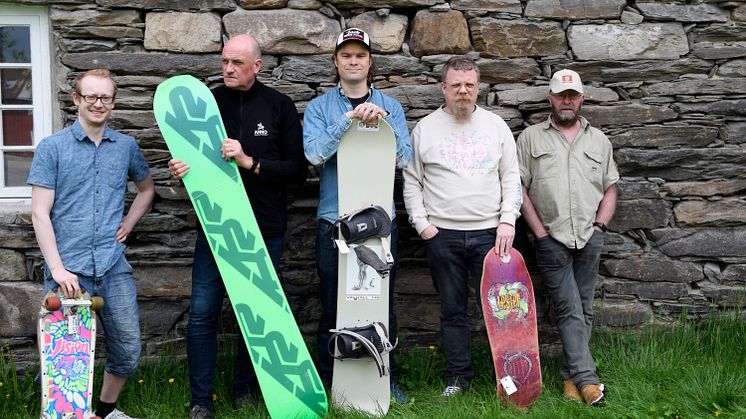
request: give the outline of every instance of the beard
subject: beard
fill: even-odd
[[[475,105],[469,100],[459,100],[451,107],[451,111],[457,120],[463,121],[468,120],[475,109]]]
[[[576,112],[572,109],[552,109],[552,118],[557,125],[565,127],[569,127],[574,125],[578,120],[578,112]],[[578,111],[581,109],[579,107]]]

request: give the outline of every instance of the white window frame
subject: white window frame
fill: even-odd
[[[47,7],[41,6],[19,6],[0,3],[0,26],[28,26],[30,35],[31,64],[27,66],[32,70],[33,141],[32,145],[27,147],[13,146],[12,151],[34,151],[37,144],[52,133],[52,97],[50,37],[49,13]],[[31,186],[9,187],[4,187],[4,147],[0,145],[0,204],[30,202],[31,192]],[[27,109],[29,105],[4,105],[2,109]],[[0,68],[19,67],[18,63],[0,63]]]

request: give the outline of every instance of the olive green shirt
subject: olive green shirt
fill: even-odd
[[[551,124],[550,117],[544,122],[531,126],[522,132],[518,138],[517,145],[521,179],[533,204],[549,235],[569,248],[582,249],[593,234],[593,224],[600,203],[606,190],[620,179],[614,159],[612,145],[604,133],[598,129],[591,127],[585,118],[580,117],[581,126],[573,143],[569,144],[564,134]]]

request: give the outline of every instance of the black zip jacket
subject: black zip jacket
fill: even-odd
[[[308,164],[304,155],[301,123],[296,107],[289,97],[267,86],[256,80],[251,88],[247,91],[234,90],[222,85],[212,89],[229,138],[239,141],[245,154],[251,157],[260,164],[259,176],[246,169],[239,167],[243,182],[261,232],[264,238],[276,238],[284,235],[287,224],[287,184],[302,184],[308,175]]]

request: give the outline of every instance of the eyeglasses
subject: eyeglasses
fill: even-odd
[[[113,103],[115,98],[116,97],[110,96],[103,96],[89,95],[85,95],[78,93],[78,96],[82,98],[86,103],[93,104],[97,102],[95,101],[101,100],[101,104],[109,105]]]
[[[476,83],[470,82],[458,82],[452,83],[442,82],[443,85],[447,88],[456,91],[460,91],[462,87],[466,89],[467,91],[471,91],[475,89],[478,85]]]
[[[582,94],[576,91],[570,90],[565,90],[565,91],[558,93],[550,92],[550,95],[558,99],[563,100],[567,98],[572,101],[578,100],[582,95]]]

